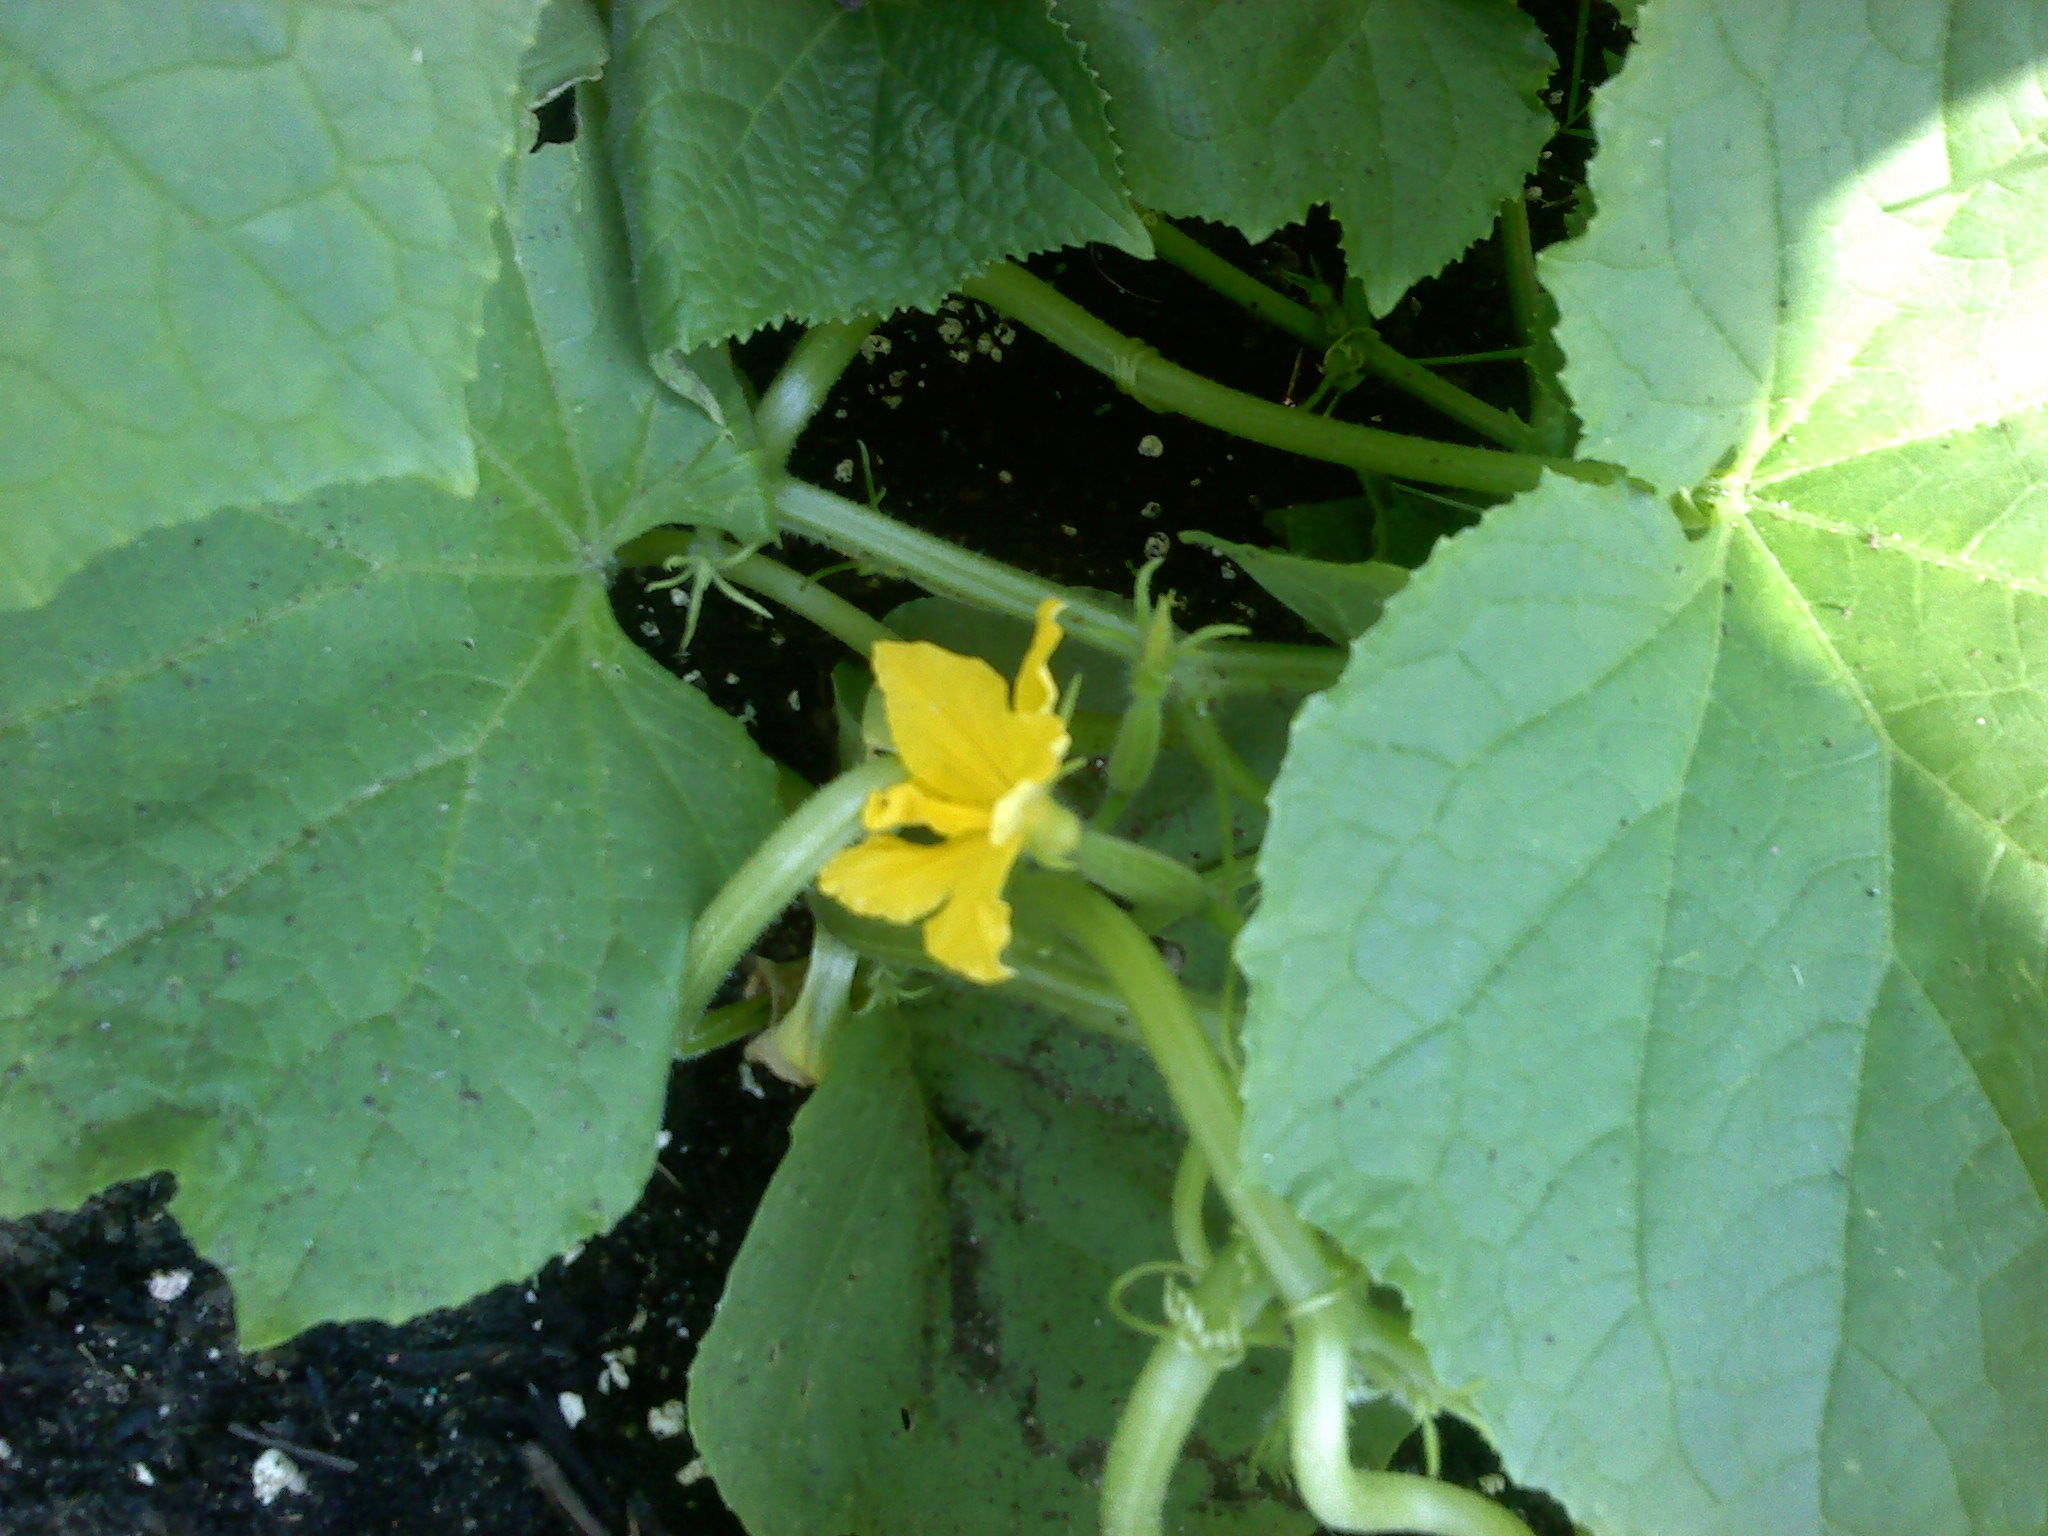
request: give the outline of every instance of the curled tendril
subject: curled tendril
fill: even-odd
[[[1118,1322],[1135,1332],[1157,1339],[1172,1339],[1178,1336],[1175,1329],[1167,1324],[1138,1316],[1125,1303],[1124,1296],[1131,1286],[1153,1275],[1165,1276],[1167,1286],[1179,1289],[1173,1284],[1176,1279],[1194,1280],[1197,1274],[1193,1267],[1179,1260],[1153,1260],[1133,1266],[1113,1279],[1107,1294],[1106,1305]]]

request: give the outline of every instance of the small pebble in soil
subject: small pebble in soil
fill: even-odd
[[[258,1503],[267,1507],[286,1494],[298,1495],[308,1492],[308,1484],[304,1474],[294,1461],[282,1451],[273,1448],[264,1450],[254,1461],[251,1471],[252,1488]]]
[[[835,480],[841,483],[850,483],[854,473],[854,462],[850,457],[839,461],[834,467],[833,473]]]
[[[131,1471],[135,1481],[143,1487],[154,1487],[157,1482],[152,1471],[145,1463],[137,1462],[132,1465]]]
[[[175,1301],[184,1295],[191,1285],[192,1271],[186,1267],[151,1273],[146,1283],[149,1295],[158,1302],[167,1304]]]
[[[1142,518],[1155,519],[1159,517],[1163,511],[1162,504],[1157,501],[1149,501],[1141,507],[1139,514]]]
[[[1163,559],[1169,554],[1172,546],[1170,538],[1164,532],[1156,532],[1147,536],[1143,546],[1146,559]]]
[[[646,1420],[648,1431],[655,1439],[664,1440],[676,1438],[685,1431],[687,1420],[685,1406],[681,1399],[672,1399],[648,1409]]]
[[[583,1421],[587,1414],[585,1403],[581,1395],[572,1391],[563,1391],[558,1394],[557,1405],[561,1417],[566,1425],[573,1429]]]
[[[1141,437],[1137,445],[1137,451],[1141,456],[1155,459],[1163,456],[1164,448],[1162,440],[1155,434],[1147,434]]]
[[[702,1481],[709,1476],[708,1468],[702,1457],[697,1457],[676,1472],[676,1480],[681,1486],[688,1487]]]

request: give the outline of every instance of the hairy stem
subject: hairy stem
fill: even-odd
[[[773,489],[776,511],[782,528],[907,577],[931,592],[1029,621],[1043,598],[1060,597],[1068,604],[1060,622],[1074,641],[1127,661],[1141,654],[1144,639],[1127,608],[1065,589],[910,527],[864,505],[795,479],[784,479]],[[1197,698],[1247,692],[1310,692],[1329,686],[1341,671],[1347,653],[1333,648],[1247,642],[1221,642],[1188,649],[1174,661],[1175,689]]]
[[[1623,474],[1616,466],[1455,446],[1342,422],[1282,406],[1229,388],[1160,358],[1151,348],[1120,333],[1017,266],[999,263],[965,285],[963,292],[998,309],[1100,371],[1148,408],[1178,413],[1245,438],[1306,456],[1366,471],[1502,496],[1533,488],[1544,469],[1595,483],[1611,483]]]
[[[755,432],[762,451],[776,467],[784,463],[799,436],[823,404],[830,391],[880,321],[880,316],[866,315],[814,327],[804,335],[762,395],[754,413]]]

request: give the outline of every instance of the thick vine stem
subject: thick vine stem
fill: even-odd
[[[1157,1536],[1164,1530],[1164,1508],[1171,1478],[1201,1406],[1229,1361],[1186,1329],[1177,1328],[1155,1346],[1133,1388],[1114,1432],[1103,1469],[1102,1536]],[[1241,1333],[1271,1299],[1271,1285],[1256,1264],[1246,1264],[1242,1241],[1231,1244],[1207,1269],[1188,1297],[1188,1311],[1205,1319],[1224,1319],[1224,1330]]]
[[[722,982],[767,926],[812,882],[820,865],[861,835],[861,811],[870,793],[901,781],[904,771],[894,758],[883,758],[858,766],[823,785],[779,826],[706,905],[693,927],[679,1014],[685,1033]],[[678,1043],[688,1046],[686,1032]]]
[[[1479,1494],[1429,1477],[1356,1468],[1351,1462],[1348,1431],[1351,1346],[1332,1308],[1298,1307],[1293,1318],[1294,1354],[1289,1386],[1290,1439],[1296,1486],[1312,1515],[1335,1531],[1350,1533],[1424,1532],[1434,1536],[1532,1536],[1527,1526],[1513,1513]]]
[[[1618,466],[1456,446],[1337,421],[1270,402],[1224,386],[1163,359],[1143,343],[1125,336],[1022,269],[1000,262],[964,285],[962,292],[993,307],[1105,374],[1149,408],[1183,415],[1253,441],[1355,469],[1498,495],[1510,495],[1535,487],[1544,469],[1593,483],[1611,483],[1623,477]]]
[[[872,562],[903,575],[929,591],[1030,622],[1041,600],[1055,596],[1066,603],[1060,622],[1074,641],[1127,661],[1140,656],[1144,639],[1126,607],[1062,588],[908,526],[865,505],[793,478],[778,481],[772,495],[782,529],[814,540],[851,557]],[[1313,692],[1329,686],[1340,674],[1348,653],[1335,648],[1252,642],[1221,641],[1185,650],[1174,659],[1175,689],[1197,699],[1252,692]]]
[[[814,327],[804,335],[762,395],[753,416],[757,443],[770,462],[778,466],[784,463],[799,436],[823,404],[830,391],[880,321],[880,316],[866,315]]]

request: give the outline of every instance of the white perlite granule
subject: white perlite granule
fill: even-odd
[[[257,1501],[267,1507],[285,1494],[304,1494],[309,1488],[304,1474],[294,1461],[282,1451],[273,1448],[264,1450],[252,1465],[252,1488]]]

